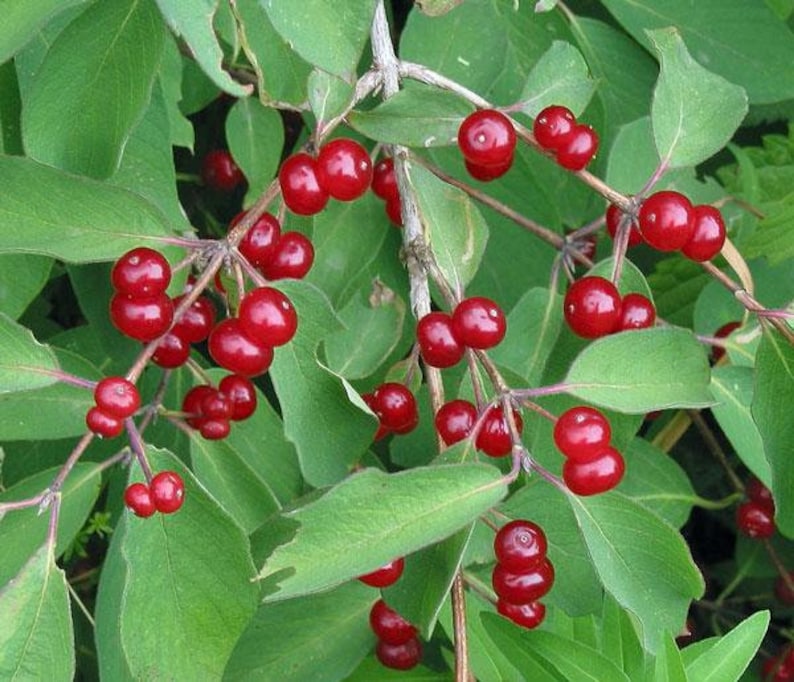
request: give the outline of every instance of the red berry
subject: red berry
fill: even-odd
[[[542,110],[535,119],[533,126],[533,135],[540,146],[546,150],[555,151],[568,141],[572,135],[576,122],[575,115],[565,106],[553,105]]]
[[[569,287],[564,300],[564,316],[569,326],[574,333],[585,338],[597,338],[612,333],[616,328],[620,319],[620,294],[614,285],[610,281],[598,276],[585,276],[576,281]]]
[[[206,418],[201,421],[199,428],[200,435],[207,440],[221,440],[227,437],[230,432],[230,424],[228,419],[208,419]]]
[[[155,475],[152,479],[149,487],[153,503],[158,511],[162,513],[169,514],[175,512],[182,506],[184,499],[184,484],[181,477],[176,472],[170,471],[164,471]]]
[[[720,252],[726,239],[726,229],[720,211],[711,205],[698,205],[693,207],[694,217],[694,229],[692,235],[681,249],[682,253],[691,260],[702,262],[710,260]]]
[[[534,568],[526,572],[512,572],[498,562],[494,567],[492,575],[492,583],[494,590],[499,598],[512,604],[527,604],[535,601],[546,595],[552,587],[555,575],[553,566],[549,560],[545,558]]]
[[[292,339],[297,329],[298,321],[297,313],[289,298],[279,290],[271,287],[260,287],[249,292],[241,299],[238,313],[240,325],[244,332],[253,339],[265,345],[273,347],[284,345]]]
[[[766,659],[762,667],[762,674],[764,682],[792,682],[794,679],[794,649],[788,648],[773,657]]]
[[[553,436],[555,444],[566,458],[579,462],[586,462],[600,457],[605,449],[609,444],[611,437],[611,426],[606,417],[599,411],[593,408],[585,406],[578,406],[569,409],[558,418],[554,427]]]
[[[228,318],[217,324],[209,336],[208,343],[209,354],[218,365],[232,372],[248,377],[260,375],[267,371],[273,359],[273,349],[249,337],[243,330],[237,318]]]
[[[136,298],[145,298],[164,293],[171,282],[171,267],[163,255],[152,249],[144,247],[139,247],[131,250],[120,257],[113,266],[111,273],[111,279],[112,285],[117,292]]]
[[[357,579],[371,587],[380,588],[384,588],[393,584],[399,579],[403,572],[404,568],[404,558],[400,557],[389,562],[376,570],[361,576]]]
[[[310,239],[298,232],[290,231],[283,233],[277,243],[275,251],[270,260],[260,267],[266,278],[270,280],[287,279],[302,279],[310,270],[314,260],[314,249]]]
[[[344,138],[339,138],[330,141],[320,148],[317,159],[317,178],[320,184],[329,195],[340,201],[351,201],[363,195],[369,187],[373,178],[373,171],[372,162],[366,149],[355,140]]]
[[[160,367],[171,369],[182,366],[188,359],[190,355],[190,343],[179,335],[171,331],[164,335],[159,341],[156,349],[152,357],[152,361]]]
[[[218,387],[221,392],[228,397],[232,405],[232,412],[230,419],[237,421],[246,419],[254,413],[257,405],[257,398],[255,388],[251,381],[243,376],[233,374],[225,377],[221,380]]]
[[[406,433],[412,430],[418,423],[418,410],[416,401],[410,390],[402,384],[394,382],[387,382],[379,386],[373,393],[373,410],[379,418],[381,425],[387,430],[402,433]]]
[[[564,168],[574,171],[579,171],[585,168],[598,151],[599,139],[597,133],[588,125],[576,125],[569,139],[557,149],[557,162]]]
[[[275,255],[277,243],[281,235],[281,228],[277,219],[269,213],[263,213],[257,220],[246,232],[238,246],[239,251],[254,267],[262,267]],[[230,226],[233,227],[245,217],[246,212],[240,212],[232,221]]]
[[[437,431],[446,445],[451,445],[467,438],[471,432],[477,417],[477,409],[473,404],[465,400],[458,399],[448,402],[441,406],[435,416],[434,422]]]
[[[512,604],[501,599],[499,599],[496,606],[499,613],[518,625],[528,629],[532,629],[540,625],[543,621],[545,617],[546,609],[544,604],[538,601],[531,602],[527,604]]]
[[[233,407],[231,402],[227,396],[219,390],[214,389],[202,396],[200,407],[200,413],[205,419],[214,420],[226,420],[230,419],[233,411]]]
[[[756,539],[764,539],[773,536],[775,531],[774,511],[765,505],[751,500],[739,505],[736,511],[736,522],[738,530],[743,534],[748,537]]]
[[[245,180],[244,175],[228,151],[220,149],[211,151],[204,157],[201,169],[201,175],[205,184],[214,189],[225,192],[230,192]]]
[[[397,197],[388,199],[385,203],[385,211],[392,224],[397,227],[403,227],[403,223],[401,209],[401,202],[399,196]]]
[[[155,512],[156,508],[151,496],[149,487],[143,483],[138,482],[130,484],[125,490],[124,495],[124,503],[134,514],[140,517],[145,518],[152,516]]]
[[[691,239],[694,232],[695,222],[695,215],[694,208],[689,200],[683,195],[674,191],[660,191],[650,196],[644,200],[639,209],[638,220],[640,230],[645,241],[655,249],[665,252],[679,250]]]
[[[500,404],[489,408],[483,418],[481,426],[475,441],[476,447],[488,456],[493,457],[505,456],[511,452],[513,443],[508,424]],[[516,426],[520,435],[523,428],[523,421],[520,414],[513,409],[513,415]]]
[[[194,428],[199,429],[204,420],[204,416],[202,410],[202,402],[205,397],[214,393],[215,389],[209,385],[203,384],[191,388],[184,396],[182,404],[182,410],[185,414],[185,420],[188,425]]]
[[[284,203],[292,212],[301,215],[313,215],[319,213],[327,204],[329,197],[328,192],[319,184],[317,164],[316,160],[308,154],[301,152],[288,157],[282,164],[278,176]]]
[[[563,467],[563,478],[569,490],[577,495],[584,496],[599,494],[615,488],[620,482],[625,471],[625,463],[621,454],[612,447],[606,447],[600,457],[584,462],[567,459]]]
[[[113,323],[120,332],[131,338],[144,342],[149,342],[163,335],[170,328],[173,318],[173,303],[166,293],[157,294],[147,298],[134,298],[122,293],[117,293],[112,297],[110,305],[110,316]]]
[[[390,430],[385,427],[380,421],[380,417],[378,416],[376,403],[374,393],[366,393],[361,395],[361,397],[365,403],[378,417],[379,421],[376,432],[373,438],[376,442],[390,433]]]
[[[774,515],[775,509],[775,505],[772,493],[757,477],[753,476],[747,481],[745,492],[748,498],[760,505],[768,507]]]
[[[614,239],[616,235],[623,214],[620,208],[611,203],[606,210],[606,224],[609,235]],[[636,221],[632,220],[628,240],[628,248],[642,243],[643,239]]]
[[[102,379],[96,386],[94,392],[94,399],[97,406],[106,414],[116,418],[123,419],[133,415],[140,406],[140,395],[136,386],[125,378],[114,376]]]
[[[546,556],[547,550],[547,542],[545,534],[539,526],[530,520],[512,520],[500,528],[494,539],[494,552],[497,562],[509,571],[516,573],[528,572],[535,569]]]
[[[204,296],[200,296],[185,310],[181,317],[174,325],[170,331],[183,339],[188,343],[197,343],[206,339],[210,332],[215,321],[215,309],[211,300]],[[178,307],[185,296],[181,295],[173,300],[174,308]]]
[[[374,167],[371,187],[374,194],[385,201],[399,198],[399,192],[392,158],[388,157],[380,160]]]
[[[86,415],[86,424],[90,431],[99,436],[105,438],[112,438],[121,434],[124,429],[124,423],[122,419],[109,415],[97,406],[90,408]]]
[[[370,611],[369,620],[372,630],[379,639],[389,644],[398,645],[406,642],[417,635],[417,629],[386,604],[383,600],[379,599],[373,605]]]
[[[399,670],[407,670],[416,666],[421,659],[422,653],[421,645],[418,639],[415,637],[406,642],[398,645],[389,644],[381,640],[376,643],[376,656],[382,665],[388,668]]]
[[[445,368],[453,366],[461,360],[465,352],[465,347],[457,338],[453,330],[452,318],[449,314],[437,311],[429,313],[420,319],[417,324],[416,336],[422,358],[427,365],[438,368]]]
[[[741,327],[741,323],[738,321],[732,321],[723,325],[715,332],[714,336],[717,338],[727,338],[732,332]],[[719,346],[714,346],[711,353],[713,362],[716,362],[725,355],[725,349]]]
[[[516,144],[516,133],[511,121],[501,112],[489,109],[474,112],[465,118],[458,130],[458,145],[465,159],[478,166],[502,166],[512,159]]]
[[[621,305],[620,320],[618,324],[617,331],[621,331],[648,328],[654,325],[656,317],[656,312],[653,304],[648,298],[641,294],[637,293],[630,293],[622,298]]]
[[[455,337],[465,346],[478,349],[488,349],[498,345],[505,336],[507,324],[503,311],[497,304],[488,298],[480,297],[473,297],[462,300],[456,307],[452,315],[452,327]]]
[[[485,166],[478,165],[467,160],[463,161],[470,176],[482,182],[488,182],[503,176],[509,171],[513,163],[513,159],[511,156],[507,161],[501,164]]]

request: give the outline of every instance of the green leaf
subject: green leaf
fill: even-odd
[[[705,352],[690,331],[677,328],[653,328],[619,333],[599,339],[587,346],[574,361],[565,380],[567,393],[594,404],[632,414],[674,407],[701,407],[710,405],[713,401],[708,389],[709,370]]]
[[[629,260],[625,259],[621,268],[620,277],[616,284],[616,286],[622,297],[629,293],[640,293],[653,301],[653,295],[646,279],[640,269]],[[587,272],[588,276],[600,276],[606,279],[611,279],[611,274],[614,267],[614,257],[610,256],[601,260],[592,268]]]
[[[618,493],[612,492],[598,496],[586,497],[567,496],[578,522],[583,540],[587,546],[596,571],[605,589],[624,607],[636,616],[641,626],[644,646],[651,651],[657,650],[664,632],[677,632],[684,620],[691,600],[703,594],[703,580],[694,563],[684,540],[674,529],[642,506]],[[666,569],[659,571],[660,557],[664,557]]]
[[[794,215],[794,192],[783,200],[772,205],[758,225],[757,229],[741,245],[743,255],[747,258],[766,257],[771,265],[777,265],[791,259],[794,255],[794,246],[790,229]]]
[[[20,128],[21,102],[16,64],[12,61],[8,61],[4,64],[0,63],[0,109],[0,153],[12,155],[20,155],[24,154]]]
[[[14,581],[0,590],[0,677],[7,680],[26,679],[43,679],[68,682],[74,678],[75,659],[72,622],[65,574],[56,566],[52,546],[46,543],[35,552]]]
[[[6,315],[11,319],[18,319],[27,307],[46,284],[52,267],[52,259],[45,257],[14,253],[16,254],[0,254],[0,314]]]
[[[261,0],[264,7],[275,29],[304,59],[330,73],[352,82],[361,53],[369,35],[376,0],[340,0],[331,4],[323,0],[303,0],[300,5],[275,0]],[[306,17],[311,17],[311,21],[306,21]]]
[[[459,127],[464,118],[475,110],[473,106],[453,93],[428,86],[415,84],[400,91],[378,106],[367,111],[353,111],[348,118],[349,124],[357,131],[377,141],[414,147],[446,146],[455,144]]]
[[[450,11],[463,2],[463,0],[417,0],[416,5],[420,11],[429,16],[439,16]]]
[[[770,618],[769,611],[759,611],[743,621],[729,632],[719,638],[718,642],[686,665],[687,679],[702,682],[727,682],[739,680],[757,652],[766,633]]]
[[[772,489],[776,494],[776,525],[786,537],[794,537],[794,497],[781,492],[791,490],[794,485],[794,461],[790,455],[794,450],[794,431],[791,427],[790,407],[794,398],[794,347],[777,332],[769,331],[764,334],[756,356],[756,375],[751,410],[764,444],[764,452],[772,471]]]
[[[483,255],[488,237],[488,227],[475,203],[462,191],[445,183],[421,166],[414,165],[409,168],[409,180],[416,192],[422,221],[439,268],[453,289],[464,289],[476,273]]]
[[[353,100],[355,95],[354,88],[347,82],[320,69],[313,69],[308,80],[308,94],[311,108],[318,123],[324,123],[342,114]]]
[[[171,233],[164,216],[150,204],[135,194],[106,184],[68,174],[25,158],[0,156],[0,183],[4,189],[0,197],[0,252],[23,252],[47,255],[70,262],[85,262],[114,259],[129,249],[145,244],[157,249],[158,239]]]
[[[346,678],[360,662],[372,646],[374,638],[367,618],[376,594],[371,589],[355,581],[327,593],[261,605],[239,640],[226,666],[223,679],[229,682],[237,680],[278,680],[282,682],[335,682]]]
[[[214,19],[218,6],[218,0],[199,0],[199,2],[187,3],[180,0],[156,0],[159,9],[170,28],[186,42],[192,54],[206,75],[220,88],[231,95],[239,97],[248,95],[253,88],[236,83],[222,67],[223,54],[214,31]]]
[[[150,0],[126,0],[117,2],[93,4],[62,31],[51,47],[37,72],[30,91],[26,93],[22,116],[23,136],[28,155],[37,160],[62,169],[98,178],[109,177],[118,166],[122,152],[132,130],[148,103],[164,44],[165,32],[155,7]]]
[[[195,139],[194,130],[192,124],[181,111],[179,105],[183,97],[182,89],[183,85],[183,61],[175,38],[169,37],[165,42],[159,74],[160,86],[164,97],[168,119],[170,138],[174,146],[181,146],[193,151]]]
[[[265,598],[272,601],[317,592],[373,570],[394,559],[448,537],[469,523],[504,496],[506,487],[499,471],[491,465],[464,465],[418,468],[395,474],[386,474],[374,469],[367,469],[351,476],[314,502],[286,514],[284,518],[301,524],[292,540],[278,547],[263,565],[259,578],[267,580],[267,587],[278,582],[279,590]],[[328,533],[329,518],[337,519],[336,532]]]
[[[590,76],[588,66],[579,50],[568,42],[555,41],[534,66],[529,75],[521,95],[521,111],[534,118],[542,109],[553,104],[567,106],[576,116],[580,116],[587,106],[595,90],[595,83]]]
[[[0,360],[0,394],[42,388],[53,384],[58,380],[54,374],[59,370],[58,362],[50,347],[37,342],[29,330],[15,322],[4,313],[0,311],[0,346],[3,350]]]
[[[84,0],[39,0],[33,3],[26,0],[5,0],[2,4],[3,21],[0,27],[0,63],[4,63],[26,45],[49,20],[63,10],[71,6],[83,4]]]
[[[742,88],[700,66],[690,55],[677,28],[649,32],[660,58],[661,68],[655,91],[651,112],[656,145],[663,162],[672,167],[691,166],[707,159],[725,146],[746,115],[748,108],[747,96]]]
[[[688,679],[684,667],[680,651],[671,634],[667,634],[664,638],[662,645],[657,654],[654,672],[656,682],[687,682]]]

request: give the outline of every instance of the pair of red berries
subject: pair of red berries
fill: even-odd
[[[374,437],[377,441],[390,433],[407,434],[417,426],[419,419],[417,402],[413,394],[405,385],[395,382],[386,382],[377,387],[373,392],[362,395],[362,399],[375,414],[380,422]]]
[[[478,418],[477,408],[470,401],[457,399],[443,404],[435,416],[434,422],[436,430],[444,442],[448,446],[468,438],[473,430]],[[491,405],[486,411],[475,439],[475,447],[489,457],[502,457],[508,455],[512,450],[513,441],[507,420],[501,405]],[[519,412],[513,409],[513,418],[519,434],[523,431],[523,421]]]
[[[493,180],[505,174],[512,166],[517,139],[515,129],[509,118],[499,111],[491,109],[477,110],[465,118],[459,128],[457,136],[458,146],[464,158],[465,165],[470,175],[476,179],[485,182]]]
[[[597,153],[599,142],[598,134],[590,126],[578,123],[575,116],[568,108],[558,105],[552,105],[542,110],[535,119],[533,125],[533,134],[540,147],[553,155],[559,165],[569,170],[576,171],[583,170]]]
[[[527,520],[514,520],[506,524],[498,531],[494,540],[494,551],[496,562],[492,575],[492,585],[498,597],[497,611],[518,625],[530,629],[537,627],[544,619],[546,610],[544,604],[539,600],[547,594],[553,585],[555,575],[553,566],[547,557],[547,541],[544,531],[536,524]]]
[[[467,347],[482,350],[494,347],[500,343],[505,336],[507,324],[505,316],[500,306],[490,299],[483,297],[470,297],[462,300],[451,314],[439,311],[429,313],[418,321],[416,331],[417,341],[422,358],[427,365],[438,368],[447,368],[455,365],[461,360]]]
[[[320,148],[316,158],[305,152],[296,153],[287,158],[281,166],[278,177],[284,203],[293,212],[300,215],[314,215],[323,210],[331,197],[341,201],[351,201],[363,195],[370,186],[373,175],[372,162],[366,149],[354,140],[343,138],[338,138],[327,143]]]
[[[611,426],[606,417],[598,410],[585,406],[577,406],[565,411],[555,422],[553,437],[555,444],[566,459],[563,468],[563,479],[570,490],[577,495],[584,496],[599,494],[612,489],[620,483],[625,471],[625,462],[620,452],[610,446],[611,436]]]
[[[124,428],[124,420],[132,415],[139,409],[141,401],[139,392],[133,383],[122,377],[115,376],[105,378],[98,382],[94,391],[95,406],[86,413],[86,425],[95,434],[101,437],[114,437],[120,435]]]
[[[205,439],[216,440],[225,438],[230,433],[230,421],[238,421],[245,420],[253,414],[257,405],[257,400],[255,388],[251,381],[243,376],[233,374],[225,377],[220,381],[217,389],[206,384],[195,386],[186,393],[182,405],[182,410],[185,414],[186,423],[193,428],[198,430]]]
[[[398,227],[403,227],[401,211],[401,204],[398,186],[394,169],[393,158],[387,157],[375,164],[373,171],[373,176],[371,184],[371,188],[374,194],[385,202],[384,207],[387,215],[392,224]]]
[[[748,499],[737,507],[736,514],[736,522],[738,530],[746,536],[755,539],[766,539],[774,535],[776,528],[774,519],[775,513],[775,503],[770,490],[757,478],[753,477],[748,483],[745,491]]]
[[[201,176],[205,185],[222,192],[230,192],[245,181],[245,177],[229,152],[223,149],[216,149],[207,153],[202,162],[201,171]]]
[[[139,482],[131,484],[126,488],[124,495],[125,505],[136,515],[144,518],[152,516],[156,511],[165,514],[173,513],[180,509],[184,501],[184,484],[180,475],[172,471],[163,471],[153,477],[149,485]]]
[[[372,606],[369,617],[370,626],[377,638],[375,653],[379,661],[386,667],[399,670],[407,670],[416,666],[420,661],[422,654],[422,647],[417,635],[417,629],[380,599]]]
[[[655,309],[652,302],[642,294],[630,293],[622,297],[613,283],[599,276],[585,276],[572,283],[564,298],[564,316],[569,326],[574,333],[582,337],[592,339],[621,331],[646,328],[654,325],[656,317]]]

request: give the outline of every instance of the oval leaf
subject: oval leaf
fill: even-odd
[[[0,312],[0,347],[2,351],[0,358],[0,394],[45,387],[54,384],[57,380],[53,373],[59,369],[58,361],[50,348],[37,342],[30,331]]]

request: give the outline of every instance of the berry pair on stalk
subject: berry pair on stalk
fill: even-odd
[[[564,316],[569,326],[574,333],[584,338],[593,339],[621,331],[646,328],[654,325],[656,317],[654,305],[647,297],[638,293],[630,293],[622,297],[613,283],[601,276],[585,276],[572,283],[564,298]]]
[[[155,512],[170,514],[179,510],[184,502],[184,484],[180,475],[172,471],[163,471],[153,476],[149,485],[139,482],[131,484],[126,488],[124,495],[125,505],[136,515],[143,518],[151,517]]]
[[[466,168],[470,175],[476,179],[485,182],[493,180],[505,174],[512,166],[517,139],[515,130],[509,118],[497,110],[483,109],[475,112],[466,117],[459,127],[457,138],[459,148],[463,156]]]
[[[134,414],[140,406],[140,395],[135,384],[122,377],[115,376],[102,379],[96,386],[94,392],[95,406],[89,409],[86,415],[86,426],[95,434],[101,437],[111,438],[120,435],[124,429],[124,420]]]
[[[542,110],[535,119],[533,125],[533,134],[540,147],[553,155],[559,165],[569,170],[576,171],[583,170],[596,154],[599,144],[599,137],[592,127],[578,123],[575,116],[568,108],[558,105],[552,105]]]
[[[373,392],[362,395],[362,399],[378,418],[379,424],[374,439],[379,440],[390,433],[405,434],[416,428],[419,419],[418,408],[415,397],[410,390],[403,384],[395,382],[386,382],[377,387]]]

